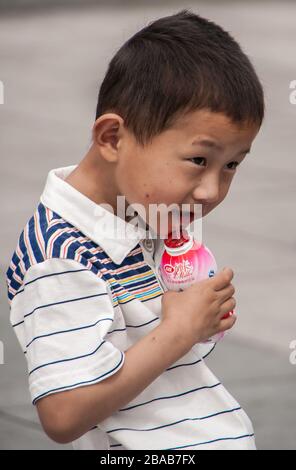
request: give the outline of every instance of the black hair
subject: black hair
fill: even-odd
[[[234,122],[240,124],[248,123],[261,125],[264,117],[264,99],[262,86],[250,60],[230,34],[217,24],[187,10],[183,10],[176,14],[161,18],[149,24],[126,41],[111,60],[106,74],[100,88],[96,112],[96,118],[107,112],[115,112],[123,118],[126,128],[132,132],[138,143],[145,145],[155,136],[172,126],[179,116],[188,112],[205,108],[215,112],[222,112]]]

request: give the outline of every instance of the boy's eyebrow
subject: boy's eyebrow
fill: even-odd
[[[215,149],[223,151],[224,149],[223,147],[214,141],[209,139],[204,139],[192,141],[192,145],[200,145],[211,148],[215,148]],[[250,152],[251,148],[247,148],[249,149],[242,150],[238,155],[244,154]]]

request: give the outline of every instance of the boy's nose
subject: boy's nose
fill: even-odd
[[[213,184],[211,185],[206,185],[200,186],[195,189],[193,193],[193,197],[196,202],[195,203],[204,205],[216,203],[219,199],[219,185],[215,185]]]

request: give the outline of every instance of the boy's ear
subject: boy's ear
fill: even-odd
[[[110,162],[116,162],[118,158],[118,151],[120,147],[123,134],[124,120],[118,115],[113,113],[109,113],[101,116],[96,120],[93,126],[92,134],[93,140],[94,145],[97,146],[101,156],[106,160]]]

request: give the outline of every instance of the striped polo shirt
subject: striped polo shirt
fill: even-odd
[[[135,226],[114,215],[104,207],[96,204],[64,180],[76,165],[50,171],[37,208],[22,232],[7,272],[7,281],[11,323],[27,361],[29,388],[33,405],[44,396],[98,383],[116,373],[124,364],[126,350],[159,325],[161,318],[161,297],[166,289],[160,278],[158,268],[163,249],[163,239],[151,240],[144,226],[135,231]],[[185,355],[169,367],[141,393],[137,397],[72,443],[75,449],[129,450],[133,449],[156,450],[203,449],[255,449],[254,431],[251,421],[238,403],[207,366],[204,359],[216,346],[198,343]],[[105,225],[103,230],[97,222],[102,215],[107,222],[115,221],[127,228],[125,238],[112,237]]]

